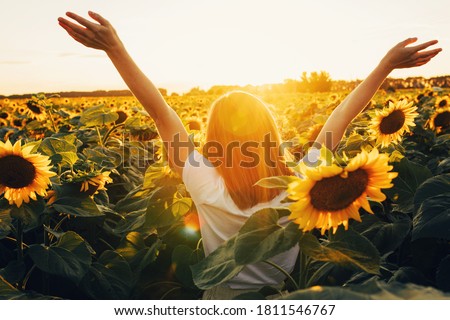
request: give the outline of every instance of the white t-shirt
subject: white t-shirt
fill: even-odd
[[[198,212],[203,245],[205,254],[208,255],[228,239],[237,234],[241,227],[252,214],[263,208],[284,206],[281,202],[287,195],[283,192],[269,202],[258,204],[250,208],[243,210],[237,207],[227,190],[223,179],[209,161],[195,150],[188,157],[183,170],[182,178],[196,206]],[[259,288],[266,285],[278,285],[285,279],[284,275],[277,269],[265,263],[261,262],[248,265],[234,278],[226,282],[229,287],[235,289],[248,289]],[[289,250],[269,259],[290,273],[293,269],[300,249],[296,246]],[[288,221],[286,216],[278,221],[282,225],[286,225]]]

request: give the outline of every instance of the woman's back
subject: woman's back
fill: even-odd
[[[205,254],[208,255],[227,240],[234,236],[252,214],[263,208],[284,206],[281,202],[285,197],[286,193],[281,193],[270,201],[256,205],[246,209],[240,209],[235,203],[227,190],[223,179],[209,161],[198,152],[192,151],[183,170],[183,180],[196,206],[200,222],[200,227]],[[278,285],[284,280],[285,276],[275,268],[265,263],[259,263],[246,266],[236,277],[225,283],[229,287],[235,289],[253,289],[268,285]],[[298,253],[298,245],[290,250],[270,259],[272,261],[288,272],[292,272]],[[287,224],[287,219],[280,219],[280,225]]]

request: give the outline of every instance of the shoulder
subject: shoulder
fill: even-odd
[[[189,155],[184,165],[182,175],[182,179],[186,187],[195,203],[198,204],[202,202],[206,202],[219,192],[223,192],[223,180],[211,162],[196,150],[194,150]]]

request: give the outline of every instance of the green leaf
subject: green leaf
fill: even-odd
[[[410,161],[405,157],[399,162],[394,164],[393,172],[398,172],[398,176],[393,180],[394,188],[382,190],[393,201],[397,204],[396,210],[406,213],[413,211],[413,199],[417,189],[423,182],[432,176],[431,171],[427,168],[414,162]]]
[[[25,264],[23,261],[11,260],[13,261],[9,261],[8,265],[4,268],[0,269],[0,277],[2,277],[7,281],[11,283],[18,283],[25,276],[26,268]]]
[[[125,258],[128,262],[132,261],[136,254],[141,250],[146,248],[145,241],[141,234],[137,232],[129,232],[121,241],[119,245],[115,251]]]
[[[247,292],[239,295],[231,299],[234,300],[266,300],[265,296],[259,292],[257,291],[253,291],[255,292]]]
[[[407,283],[413,283],[421,285],[425,285],[429,283],[429,281],[419,269],[414,267],[407,266],[405,267],[401,267],[397,270],[394,273],[391,278],[390,278],[388,283],[390,283],[394,281],[396,282]]]
[[[74,165],[78,159],[77,150],[76,145],[65,140],[61,138],[49,137],[44,139],[40,145],[38,150],[44,154],[52,158],[52,161],[57,163],[61,162],[62,165],[66,164],[70,166]]]
[[[418,188],[416,193],[414,197],[414,206],[416,212],[422,203],[426,200],[430,198],[441,194],[450,193],[450,173],[446,174],[435,176],[427,180]]]
[[[192,206],[192,199],[188,197],[184,197],[184,198],[174,200],[170,208],[170,210],[173,216],[179,218],[183,216],[188,213]]]
[[[175,275],[177,278],[184,286],[194,288],[195,286],[193,279],[192,272],[190,266],[199,262],[198,257],[195,251],[191,248],[185,245],[179,245],[174,248],[172,255],[172,268],[175,272]]]
[[[112,110],[103,105],[98,105],[100,106],[95,106],[84,110],[81,116],[80,121],[83,125],[88,127],[91,126],[103,126],[107,124],[115,122],[119,117],[119,116],[116,112],[112,112]]]
[[[133,117],[128,117],[124,123],[125,130],[126,129],[138,129],[143,126],[142,125],[141,117],[135,116],[131,116]]]
[[[4,300],[9,299],[20,299],[20,298],[23,294],[22,292],[17,289],[11,284],[8,282],[0,275],[0,299]]]
[[[136,230],[143,226],[145,222],[146,216],[146,209],[142,209],[144,210],[140,210],[133,212],[131,212],[124,217],[124,219],[120,220],[112,231],[120,235],[122,235]]]
[[[58,242],[55,246],[47,247],[37,244],[31,245],[27,251],[31,258],[38,268],[48,273],[66,277],[78,284],[87,272],[91,263],[91,254],[89,249],[83,238],[74,232],[70,231],[64,234],[60,237]]]
[[[96,148],[87,148],[83,150],[83,153],[86,157],[90,161],[97,163],[99,167],[111,169],[111,168],[115,168],[120,165],[122,160],[122,156],[120,153],[110,149],[99,146],[94,147]]]
[[[418,210],[414,216],[413,222],[412,239],[413,241],[421,238],[437,238],[450,240],[450,193],[442,194],[423,201]]]
[[[132,191],[132,192],[128,193],[126,197],[118,201],[115,207],[114,208],[115,211],[121,213],[127,213],[136,212],[142,210],[147,210],[147,209],[150,205],[152,198],[150,197],[137,197],[135,196],[136,190]]]
[[[115,251],[125,258],[136,275],[140,272],[151,263],[156,260],[160,248],[162,244],[161,240],[156,237],[155,240],[149,248],[146,244],[145,240],[142,234],[138,232],[129,232],[121,241],[118,247]]]
[[[10,209],[0,209],[0,240],[6,237],[10,234],[11,230],[11,227],[12,219],[10,215]]]
[[[189,211],[192,205],[192,200],[189,198],[174,199],[174,194],[177,187],[168,187],[161,189],[156,193],[152,195],[152,199],[147,209],[146,221],[145,226],[150,228],[152,227],[157,228],[174,225],[183,216]]]
[[[10,213],[11,218],[21,219],[25,226],[25,232],[26,232],[39,226],[40,224],[40,218],[45,208],[45,204],[42,198],[38,198],[37,202],[32,200],[28,203],[23,203],[21,207],[17,208],[16,206],[12,206]]]
[[[436,283],[438,288],[447,292],[449,292],[450,290],[450,255],[447,255],[441,262],[438,268],[436,275]]]
[[[401,213],[393,213],[389,215],[392,221],[391,222],[381,221],[376,215],[368,215],[364,216],[361,223],[352,224],[352,228],[359,233],[371,241],[382,255],[395,250],[400,246],[411,230],[412,222],[408,215]]]
[[[302,233],[296,224],[291,223],[285,228],[278,224],[279,216],[277,210],[269,208],[261,210],[253,214],[246,222],[240,230],[236,238],[235,259],[237,264],[243,265],[257,262],[265,260],[278,254],[286,251],[296,245]]]
[[[165,176],[164,168],[165,167],[158,164],[153,164],[155,165],[150,165],[146,170],[144,177],[143,185],[143,189],[147,189],[154,188],[159,180]]]
[[[450,295],[444,293],[434,288],[422,286],[410,283],[391,282],[387,284],[385,282],[374,279],[372,279],[362,284],[354,285],[349,286],[352,291],[369,295],[371,299],[384,300],[416,300],[420,299],[426,300],[445,299],[449,299]]]
[[[47,296],[46,296],[32,292],[26,291],[21,291],[17,289],[7,281],[1,276],[0,277],[0,300],[24,300],[37,299],[41,300],[46,299],[58,299],[57,297]]]
[[[55,210],[59,212],[76,216],[89,217],[94,217],[103,216],[92,198],[87,195],[79,194],[76,195],[59,197],[56,201],[52,204]]]
[[[425,287],[410,283],[406,284],[396,282],[392,282],[388,284],[382,281],[372,279],[362,284],[352,285],[345,287],[321,287],[317,286],[304,290],[295,291],[282,299],[285,300],[370,300],[426,300],[449,299],[450,295],[442,292],[431,287]]]
[[[191,267],[194,282],[197,287],[204,290],[211,288],[233,278],[235,276],[243,269],[244,265],[237,265],[234,259],[235,243],[236,238],[233,237],[221,245],[204,259]]]
[[[302,290],[295,291],[284,297],[279,300],[367,300],[371,299],[369,295],[364,294],[351,291],[347,288],[337,287],[315,286],[310,288]],[[332,309],[326,309],[330,312]]]
[[[277,176],[273,177],[263,178],[254,184],[265,188],[272,188],[287,189],[288,185],[293,182],[296,181],[301,180],[295,176]]]
[[[380,266],[380,258],[379,253],[372,243],[368,239],[354,231],[350,230],[345,231],[340,227],[328,244],[324,245],[319,242],[316,237],[310,233],[306,233],[300,238],[299,243],[301,249],[303,253],[315,260],[324,261],[329,261],[345,267],[356,267],[372,274],[378,274]]]
[[[146,247],[137,252],[137,253],[131,261],[130,265],[133,271],[138,274],[144,270],[148,266],[156,260],[159,254],[159,250],[163,247],[163,242],[159,238],[155,238],[155,240],[150,247]]]
[[[108,250],[103,252],[98,261],[92,264],[92,266],[89,271],[83,279],[80,286],[87,295],[93,299],[129,299],[131,294],[132,289],[135,283],[135,279],[130,266],[122,256],[116,252]]]

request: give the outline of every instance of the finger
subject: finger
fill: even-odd
[[[98,27],[98,25],[76,14],[71,12],[67,12],[66,15],[71,18],[75,20],[82,25],[89,29],[94,30]]]
[[[433,40],[426,42],[422,44],[412,47],[410,48],[413,49],[415,50],[413,51],[419,51],[424,49],[428,47],[437,43],[438,43],[438,40]]]
[[[91,40],[81,34],[74,32],[70,27],[64,26],[62,26],[71,37],[78,42],[86,46],[89,46],[90,41]]]
[[[84,34],[86,31],[86,29],[79,25],[60,17],[59,19],[58,17],[59,24],[64,28],[65,25],[74,31],[80,34]]]
[[[88,12],[88,13],[90,17],[97,21],[98,22],[102,25],[104,26],[108,26],[110,24],[109,21],[104,18],[99,14],[91,11]]]
[[[416,56],[419,57],[434,56],[438,54],[438,53],[442,51],[442,48],[438,48],[438,49],[429,50],[416,53]]]
[[[430,58],[431,59],[427,59],[420,61],[419,61],[414,65],[416,66],[420,66],[424,65],[430,61],[432,59]]]
[[[417,41],[417,37],[413,37],[411,38],[405,39],[405,40],[399,43],[399,45],[404,47],[408,45]]]
[[[427,63],[434,58],[434,57],[437,53],[436,54],[422,57],[417,58],[414,60],[414,64],[417,65],[422,65]]]

